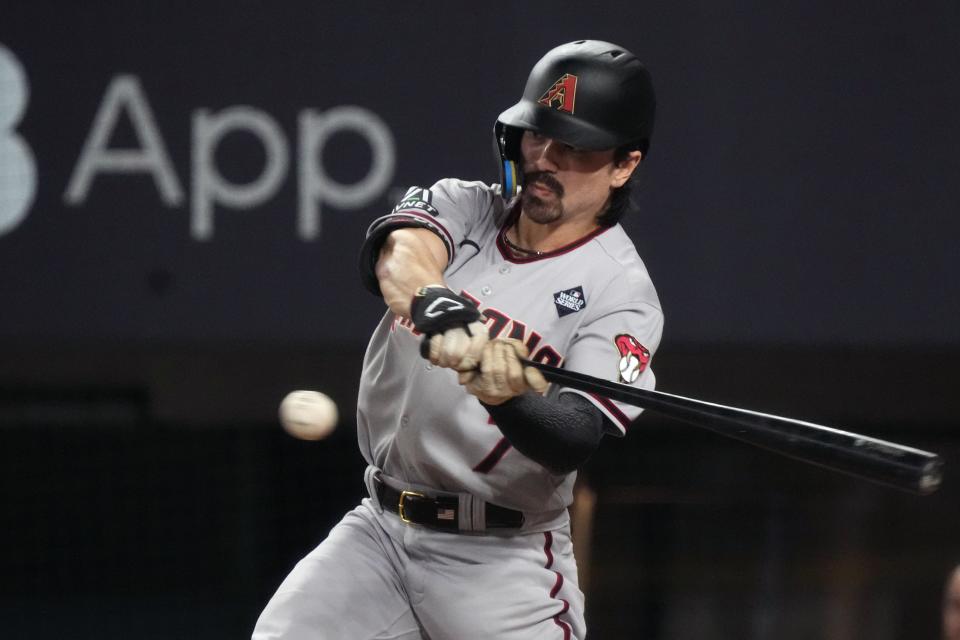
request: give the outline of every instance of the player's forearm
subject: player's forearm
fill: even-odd
[[[575,394],[563,394],[558,398],[550,398],[529,392],[497,405],[484,405],[498,427],[514,448],[554,473],[561,474],[572,472],[584,463],[597,448],[603,434],[603,414],[589,401]]]
[[[431,232],[417,229],[399,229],[392,232],[383,244],[376,266],[376,274],[384,299],[391,311],[405,317],[410,317],[410,305],[413,295],[423,286],[443,283],[443,266],[438,262],[435,249],[430,245]]]

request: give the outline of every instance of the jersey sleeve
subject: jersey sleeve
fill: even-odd
[[[663,325],[663,315],[659,307],[647,302],[636,301],[623,303],[605,310],[579,328],[567,352],[564,368],[611,381],[651,390],[655,388],[655,376],[651,365],[653,356],[660,342]],[[640,408],[609,399],[603,396],[562,387],[558,393],[578,393],[598,407],[617,429],[614,435],[624,435],[631,424],[642,412]]]
[[[385,228],[394,228],[406,226],[427,227],[443,241],[447,252],[448,264],[453,262],[458,248],[479,220],[483,218],[492,206],[496,195],[491,187],[479,182],[469,182],[453,179],[438,180],[431,188],[411,187],[390,213],[373,221],[366,234],[369,238]]]

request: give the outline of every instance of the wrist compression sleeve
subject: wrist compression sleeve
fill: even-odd
[[[519,451],[554,473],[562,474],[571,472],[585,462],[598,446],[604,431],[604,416],[592,403],[577,394],[565,393],[554,400],[529,392],[496,406],[482,403],[508,441]]]

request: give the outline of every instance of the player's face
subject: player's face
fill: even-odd
[[[960,566],[954,571],[945,591],[943,607],[943,636],[944,640],[960,640]]]
[[[623,165],[614,164],[614,150],[591,151],[579,149],[532,131],[524,131],[521,143],[525,179],[521,199],[524,214],[535,222],[546,224],[584,217],[595,218],[605,207],[612,189],[624,185],[639,160],[639,156]]]

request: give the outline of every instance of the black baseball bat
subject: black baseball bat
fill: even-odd
[[[658,412],[669,417],[802,461],[922,495],[933,493],[941,485],[943,461],[935,454],[903,445],[804,421],[721,405],[662,392],[642,389],[524,359],[523,364],[537,368],[547,380],[564,386]]]

